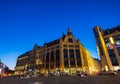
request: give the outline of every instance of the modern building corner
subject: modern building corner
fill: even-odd
[[[97,26],[93,29],[95,37],[98,51],[99,56],[100,56],[102,67],[103,70],[108,71],[115,71],[120,70],[120,26],[115,27],[113,28],[107,29],[105,30],[98,26]]]

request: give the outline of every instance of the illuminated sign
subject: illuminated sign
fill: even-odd
[[[116,47],[120,47],[120,40],[118,41],[116,41]]]
[[[114,44],[114,41],[112,37],[108,38],[110,39],[111,44]]]
[[[109,49],[113,49],[115,47],[111,44],[109,47]]]

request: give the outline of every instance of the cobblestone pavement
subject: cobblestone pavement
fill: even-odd
[[[55,76],[41,77],[26,78],[12,77],[6,77],[0,78],[0,84],[120,84],[120,75],[115,76],[111,76],[107,75],[105,76],[88,76],[84,77],[70,76]]]

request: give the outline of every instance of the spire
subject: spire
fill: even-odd
[[[71,32],[70,28],[68,28],[68,32]]]
[[[34,49],[38,49],[38,47],[37,43],[35,43],[34,48]]]
[[[72,35],[72,33],[70,29],[70,27],[68,27],[67,35],[68,33],[68,35]]]

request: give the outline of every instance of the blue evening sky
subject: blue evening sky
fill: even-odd
[[[2,61],[4,63],[13,70],[16,64],[16,60],[18,56],[32,49],[35,43],[42,46],[45,42],[49,42],[56,39],[61,37],[63,32],[66,33],[69,25],[74,35],[75,38],[78,39],[78,37],[83,44],[90,52],[92,57],[99,58],[97,54],[96,45],[94,35],[92,30],[94,26],[98,25],[105,29],[114,27],[118,25],[120,25],[120,0],[0,0],[0,58]]]

